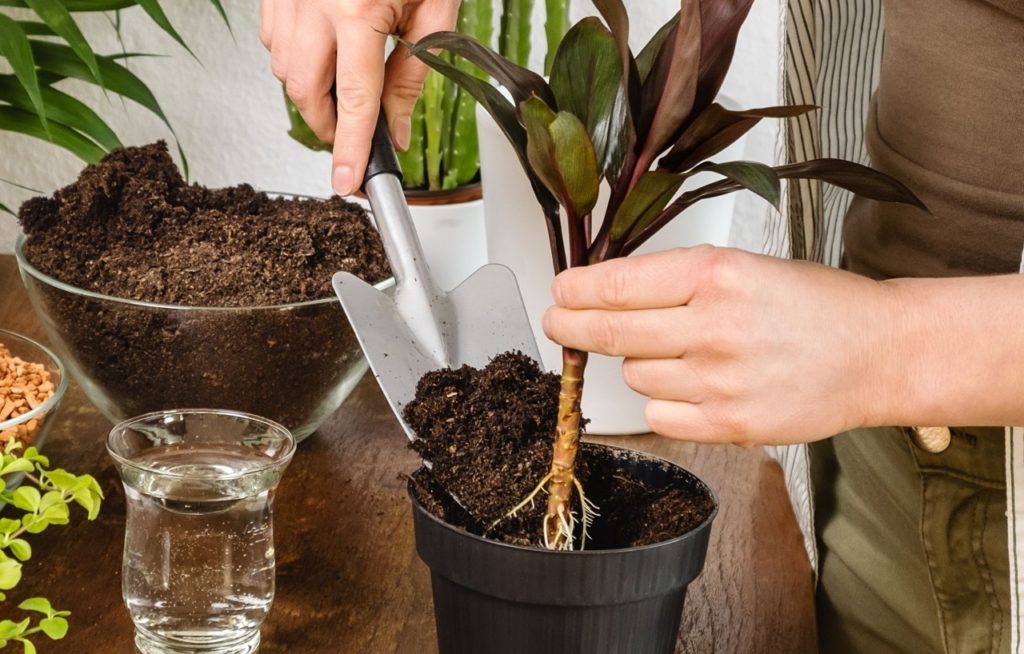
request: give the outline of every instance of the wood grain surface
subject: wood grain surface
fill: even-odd
[[[263,654],[430,654],[436,651],[429,573],[414,552],[411,514],[401,474],[412,471],[418,463],[371,376],[367,376],[335,415],[301,445],[281,485],[275,507],[278,580],[276,600],[264,630]],[[812,576],[778,466],[760,449],[696,445],[650,436],[593,439],[647,451],[681,463],[707,481],[720,496],[721,510],[715,522],[705,570],[688,592],[677,652],[770,653],[815,652]],[[32,538],[34,558],[25,565],[23,583],[10,594],[13,603],[43,593],[59,608],[71,610],[71,630],[64,642],[40,642],[40,654],[64,652],[77,654],[133,652],[131,623],[122,602],[120,580],[125,505],[123,491],[102,445],[110,424],[96,410],[73,382],[45,448],[54,465],[97,476],[107,496],[99,519],[87,524],[77,510],[69,527],[55,527]],[[12,256],[0,256],[0,327],[44,340],[40,324],[28,303]]]

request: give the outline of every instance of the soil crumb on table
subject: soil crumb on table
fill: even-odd
[[[390,276],[381,241],[362,207],[335,197],[328,200],[273,198],[246,185],[215,190],[184,182],[163,141],[145,146],[120,149],[106,156],[100,163],[86,167],[75,182],[50,196],[27,200],[18,215],[27,237],[26,258],[42,272],[68,284],[103,294],[151,302],[197,306],[256,306],[304,301],[332,297],[331,276],[341,269],[374,283]]]
[[[420,380],[415,400],[406,406],[403,417],[418,436],[411,446],[433,467],[420,469],[412,476],[418,500],[434,515],[475,534],[516,545],[541,546],[540,530],[548,496],[541,491],[533,504],[512,517],[505,515],[531,492],[548,473],[558,408],[559,375],[542,372],[534,360],[519,352],[500,354],[481,370],[467,366],[430,372]],[[584,444],[578,459],[578,475],[591,501],[598,505],[599,515],[590,531],[589,549],[611,549],[655,543],[680,535],[699,525],[714,509],[710,494],[690,483],[655,489],[629,474],[621,457],[609,456],[606,449]]]

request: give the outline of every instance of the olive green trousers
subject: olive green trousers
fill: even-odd
[[[905,428],[855,430],[811,446],[811,465],[820,568],[817,601],[819,640],[822,653],[866,652],[961,653],[1010,652],[1009,586],[1003,429],[999,428],[953,429],[951,448],[940,454],[925,453],[913,445]]]

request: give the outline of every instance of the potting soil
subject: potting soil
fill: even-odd
[[[483,370],[467,366],[430,372],[420,380],[415,400],[407,405],[403,416],[418,437],[412,445],[433,467],[420,469],[413,475],[418,499],[436,516],[478,535],[516,545],[541,546],[541,528],[547,500],[545,492],[538,493],[534,502],[512,516],[508,512],[530,494],[549,471],[558,407],[559,375],[542,372],[532,359],[518,352],[497,355]],[[582,446],[578,457],[577,475],[599,513],[589,531],[588,549],[612,549],[650,544],[676,537],[699,525],[714,510],[711,496],[688,488],[652,488],[630,476],[615,459],[602,455],[603,450]],[[579,500],[574,495],[574,506],[578,516]]]

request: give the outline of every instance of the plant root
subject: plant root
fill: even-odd
[[[505,519],[514,517],[528,505],[532,508],[536,497],[540,492],[544,492],[546,485],[552,476],[549,472],[523,500],[503,516],[491,523],[485,531],[485,535],[492,530]]]

